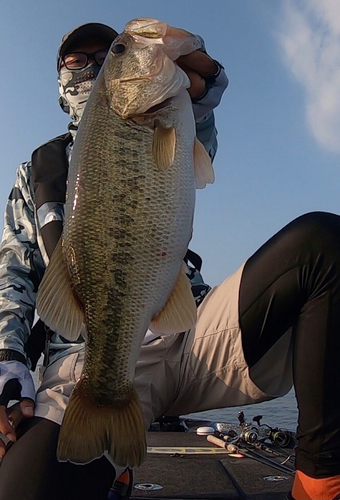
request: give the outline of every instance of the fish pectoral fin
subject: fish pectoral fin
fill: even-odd
[[[159,315],[152,320],[150,327],[151,331],[158,334],[162,334],[177,333],[188,330],[194,326],[196,322],[197,312],[196,304],[192,293],[190,281],[186,273],[187,267],[185,263],[183,262],[178,280],[165,306]]]
[[[84,320],[83,310],[75,296],[72,290],[70,279],[66,264],[62,252],[62,240],[61,237],[53,253],[38,290],[36,303],[37,313],[45,324],[51,329],[71,341],[74,341],[78,339]]]
[[[155,127],[153,141],[153,157],[156,164],[160,171],[164,171],[168,170],[172,165],[174,161],[175,156],[176,142],[176,132],[174,127],[165,128],[158,122]]]
[[[210,183],[210,184],[214,183],[215,178],[214,171],[212,165],[211,159],[208,154],[202,143],[195,137],[194,146],[194,164],[196,184],[196,189],[202,189],[206,187],[206,184]]]
[[[143,416],[139,398],[135,389],[133,387],[130,400],[125,405],[107,406],[98,404],[82,393],[81,383],[75,386],[65,412],[58,439],[57,456],[58,460],[62,462],[69,461],[76,464],[86,464],[108,452],[113,462],[118,465],[131,467],[140,466],[144,460],[147,451]]]

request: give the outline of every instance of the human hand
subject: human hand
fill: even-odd
[[[205,53],[200,50],[196,50],[188,55],[181,56],[175,61],[186,73],[190,79],[191,85],[188,91],[191,97],[192,98],[196,99],[200,97],[205,93],[206,87],[206,78],[216,74],[219,70],[219,67],[213,59]]]
[[[28,369],[23,363],[16,361],[5,361],[0,363],[0,431],[9,441],[16,442],[16,437],[15,426],[21,420],[22,416],[29,417],[33,417],[34,413],[35,389],[32,377]],[[15,409],[8,408],[8,403],[13,400],[20,400],[19,408]],[[3,439],[0,439],[0,457],[6,453],[6,444]]]

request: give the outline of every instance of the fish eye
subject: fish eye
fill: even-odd
[[[124,52],[126,48],[124,44],[120,43],[116,43],[118,44],[114,44],[111,48],[112,53],[115,54],[120,54]]]

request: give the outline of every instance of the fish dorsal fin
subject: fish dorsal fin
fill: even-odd
[[[176,142],[176,132],[174,127],[165,128],[159,123],[157,123],[154,131],[153,144],[153,157],[155,162],[157,166],[161,171],[165,171],[169,169],[172,165],[174,161],[175,156]]]
[[[214,171],[212,165],[211,159],[208,154],[202,143],[195,137],[194,146],[194,162],[196,185],[196,189],[201,189],[205,188],[207,183],[214,183],[215,178]]]
[[[38,290],[36,305],[38,314],[43,321],[49,328],[71,341],[77,340],[84,321],[84,317],[82,307],[72,291],[70,279],[66,264],[62,254],[62,239],[61,237],[53,253]]]
[[[197,314],[197,310],[195,301],[191,291],[191,286],[190,281],[186,273],[187,267],[185,263],[183,262],[177,282],[165,306],[159,315],[152,320],[150,327],[151,331],[158,334],[163,334],[176,333],[188,330],[195,325]]]

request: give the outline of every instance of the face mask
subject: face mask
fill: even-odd
[[[59,92],[59,103],[64,112],[68,113],[75,124],[78,124],[82,116],[86,103],[95,81],[102,66],[95,64],[89,64],[86,68],[79,70],[70,70],[66,68],[61,69],[58,76]]]

